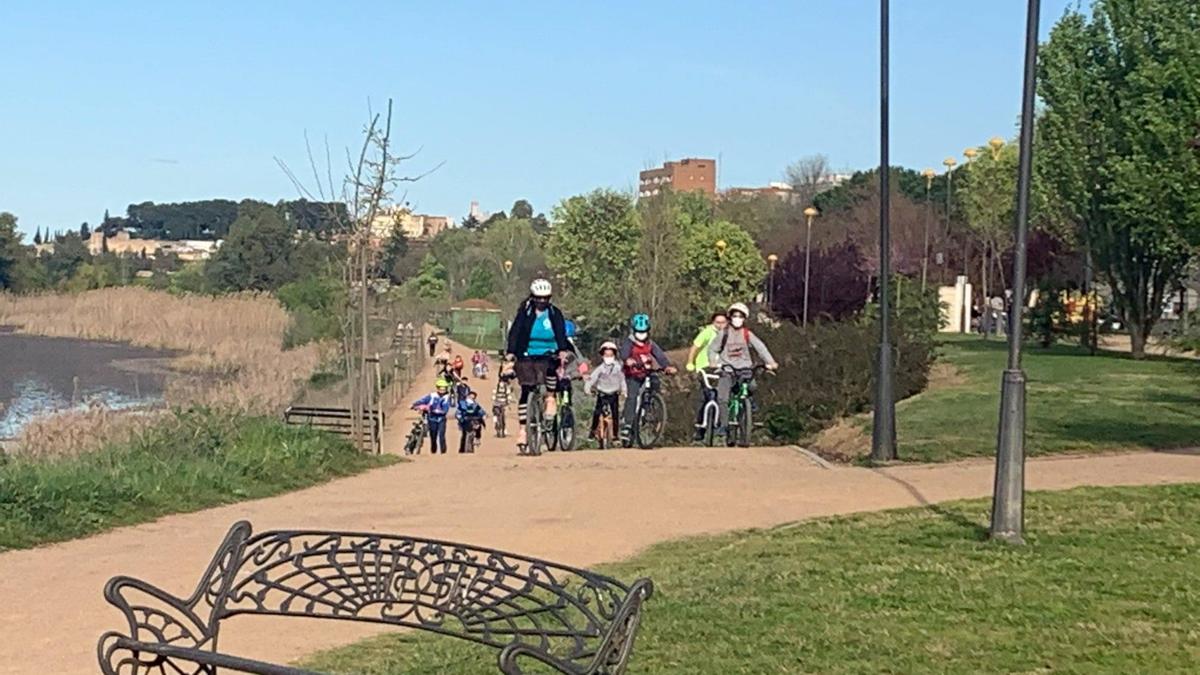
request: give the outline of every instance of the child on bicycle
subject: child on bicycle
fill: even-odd
[[[621,428],[621,439],[623,444],[628,446],[632,436],[631,432],[639,398],[643,387],[647,385],[653,371],[659,369],[669,374],[676,371],[666,354],[649,336],[650,322],[648,315],[640,313],[633,316],[630,323],[631,333],[622,343],[619,352],[620,357],[624,365],[624,372],[628,394],[624,405]]]
[[[595,440],[598,436],[601,417],[607,410],[610,419],[615,423],[618,418],[618,407],[619,397],[627,395],[627,385],[622,366],[617,357],[617,345],[611,341],[606,341],[600,346],[601,364],[591,371],[584,383],[584,392],[590,395],[595,391],[597,400],[594,410],[589,438]]]
[[[459,453],[462,454],[466,453],[466,442],[468,434],[474,434],[477,442],[482,437],[482,429],[486,424],[486,412],[477,400],[477,393],[470,389],[465,396],[457,405],[456,416],[461,434],[460,438]]]
[[[498,436],[502,436],[503,426],[506,410],[512,396],[512,384],[516,379],[516,374],[514,370],[512,360],[503,360],[493,395],[492,408],[492,413],[496,421],[495,428]]]
[[[426,416],[430,441],[430,454],[438,454],[440,446],[441,455],[446,453],[446,420],[450,407],[450,400],[448,395],[449,383],[443,379],[439,379],[436,384],[435,392],[429,394],[413,403],[412,409],[422,411]]]
[[[773,371],[778,368],[778,364],[766,346],[745,324],[749,314],[749,308],[743,303],[738,302],[731,305],[728,310],[729,325],[710,340],[708,350],[709,365],[722,371],[718,386],[718,409],[719,417],[718,434],[725,435],[728,423],[729,399],[737,371],[745,372],[754,367],[751,350],[757,353],[767,369]]]

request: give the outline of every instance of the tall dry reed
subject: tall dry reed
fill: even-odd
[[[291,317],[270,294],[243,294],[220,296],[179,296],[137,287],[117,287],[72,294],[50,294],[19,296],[0,294],[0,323],[30,334],[126,342],[136,345],[185,352],[174,361],[176,369],[197,376],[177,378],[169,384],[166,397],[172,405],[198,404],[229,407],[254,414],[274,414],[294,399],[301,386],[319,365],[321,347],[313,343],[286,351],[281,347]]]

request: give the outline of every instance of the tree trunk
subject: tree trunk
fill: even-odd
[[[1129,325],[1129,331],[1131,339],[1131,354],[1133,358],[1139,360],[1145,358],[1146,353],[1145,351],[1148,329],[1138,321]]]

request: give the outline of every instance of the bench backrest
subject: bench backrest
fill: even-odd
[[[312,427],[349,437],[351,441],[364,448],[379,449],[372,446],[372,438],[377,445],[380,439],[384,420],[382,412],[377,410],[364,410],[362,414],[362,422],[357,439],[354,433],[353,414],[349,409],[341,408],[300,406],[290,406],[285,409],[283,416],[285,424]]]
[[[318,617],[378,623],[434,631],[503,649],[516,643],[541,651],[586,672],[586,664],[596,662],[600,650],[627,649],[624,633],[636,631],[637,610],[647,590],[636,587],[636,602],[630,604],[631,587],[609,577],[506,552],[448,542],[389,535],[311,531],[270,531],[245,537],[230,535],[239,540],[236,567],[214,566],[201,586],[211,589],[213,637],[222,619],[241,614]]]

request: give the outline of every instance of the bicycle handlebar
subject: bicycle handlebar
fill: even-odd
[[[767,366],[763,364],[757,364],[749,368],[735,368],[727,364],[722,364],[719,370],[722,373],[728,372],[733,374],[749,372],[752,374],[757,374],[768,370]]]

